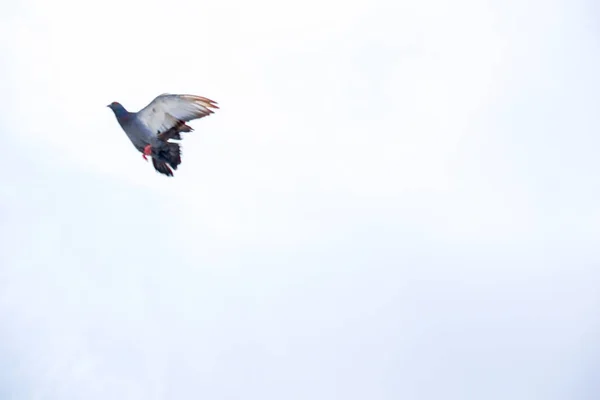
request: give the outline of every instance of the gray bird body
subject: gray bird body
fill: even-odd
[[[213,109],[218,109],[217,103],[204,97],[189,95],[161,94],[139,112],[129,112],[120,104],[116,102],[111,103],[108,107],[112,109],[118,122],[136,149],[146,155],[151,156],[154,167],[159,172],[168,176],[174,176],[171,168],[176,170],[181,161],[180,145],[169,140],[181,140],[181,133],[194,131],[185,123],[214,113]],[[147,146],[151,146],[150,152],[146,153]]]
[[[143,151],[144,147],[149,144],[153,147],[158,147],[162,142],[157,139],[157,134],[153,134],[147,126],[143,124],[137,116],[137,113],[129,113],[128,118],[121,118],[117,117],[117,120],[124,131],[132,143],[140,152]]]

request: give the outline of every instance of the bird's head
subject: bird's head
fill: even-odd
[[[118,102],[112,102],[111,104],[107,105],[114,113],[117,117],[127,114],[127,110]]]

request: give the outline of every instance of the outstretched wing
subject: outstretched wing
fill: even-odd
[[[188,132],[193,129],[186,124],[186,122],[208,116],[214,112],[212,109],[218,109],[217,103],[204,97],[192,95],[162,94],[156,98],[144,108],[137,113],[137,117],[149,130],[155,134],[162,140],[167,140],[171,138],[179,139],[179,132]]]

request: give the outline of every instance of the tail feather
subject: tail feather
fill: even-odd
[[[157,151],[153,151],[152,158],[154,168],[160,173],[169,176],[173,176],[173,170],[177,170],[178,167],[181,163],[181,146],[177,143],[168,142]]]
[[[168,149],[166,158],[168,159],[168,162],[175,171],[180,163],[181,165],[181,146],[177,143],[173,143],[169,142],[168,144],[167,142]]]
[[[159,160],[153,157],[152,160],[153,165],[156,171],[167,176],[173,176],[173,172],[167,163]]]

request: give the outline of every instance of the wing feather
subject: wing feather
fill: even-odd
[[[157,136],[169,132],[187,131],[181,128],[192,130],[184,124],[186,122],[205,117],[213,113],[213,109],[219,109],[217,103],[207,98],[199,96],[183,94],[170,94],[166,93],[158,96],[144,108],[137,113],[138,119],[145,125]],[[171,133],[165,136],[173,137]]]

